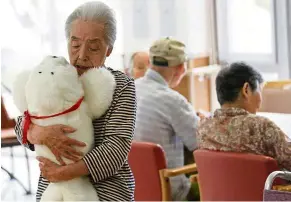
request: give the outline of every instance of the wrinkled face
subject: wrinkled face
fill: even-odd
[[[104,36],[104,24],[90,21],[86,21],[78,19],[72,23],[71,28],[70,38],[68,44],[68,51],[71,64],[76,67],[78,74],[81,75],[89,69],[94,67],[98,67],[104,65],[105,59],[111,54],[112,50],[109,46],[105,41]]]
[[[132,72],[134,80],[144,76],[149,66],[149,56],[148,54],[144,52],[140,52],[135,55],[133,59],[133,68]]]
[[[81,82],[80,81],[76,69],[71,66],[64,57],[48,56],[34,69],[30,76],[25,88],[26,92],[26,97],[29,111],[33,113],[44,112],[54,112],[62,109],[64,104],[64,100],[67,102],[76,102],[80,97],[84,95]]]

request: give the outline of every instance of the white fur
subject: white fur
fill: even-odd
[[[14,101],[15,104],[20,111],[22,113],[27,110],[28,107],[25,94],[25,88],[26,82],[27,82],[31,72],[29,71],[24,71],[19,74],[18,74],[16,78],[18,78],[14,81],[13,86],[12,93]]]
[[[86,146],[81,148],[79,147],[75,148],[86,154],[93,148],[94,142],[94,132],[92,123],[92,119],[101,117],[104,114],[111,104],[115,86],[115,80],[113,75],[105,68],[98,68],[90,70],[79,79],[76,69],[72,66],[62,57],[54,58],[48,56],[29,74],[20,74],[14,85],[14,101],[17,107],[23,112],[26,108],[33,115],[39,116],[52,115],[64,111],[73,105],[83,96],[85,96],[81,106],[76,110],[67,114],[47,119],[32,119],[33,123],[43,126],[47,126],[57,124],[62,124],[74,127],[78,131],[68,134],[69,137],[86,143]],[[97,193],[87,177],[81,177],[69,181],[57,183],[50,183],[48,187],[42,195],[41,201],[98,201]],[[35,145],[36,155],[48,158],[56,163],[58,163],[55,157],[49,149],[44,145]],[[64,158],[65,163],[71,163],[71,161]]]
[[[115,86],[115,82],[114,77],[107,69],[103,68],[94,68],[90,70],[89,70],[82,75],[81,78],[85,92],[85,100],[88,105],[93,117],[94,118],[99,117],[105,113],[108,108],[107,103],[111,103],[112,97],[113,92],[114,94]],[[98,90],[95,89],[97,88]]]

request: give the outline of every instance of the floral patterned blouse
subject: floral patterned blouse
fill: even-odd
[[[201,120],[197,133],[198,145],[199,149],[205,149],[226,151],[251,153],[269,156],[277,160],[279,166],[283,169],[291,170],[291,144],[290,140],[287,136],[277,125],[267,118],[248,113],[246,110],[238,108],[228,108],[224,109],[220,109],[216,110],[213,117]]]

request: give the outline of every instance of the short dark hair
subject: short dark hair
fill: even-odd
[[[216,88],[217,96],[218,100],[221,105],[228,102],[233,102],[238,98],[240,90],[241,90],[243,86],[246,82],[249,83],[251,90],[254,91],[258,88],[258,82],[260,85],[263,81],[262,75],[259,72],[249,65],[243,62],[237,62],[233,63],[227,67],[222,69],[218,74],[216,78]]]

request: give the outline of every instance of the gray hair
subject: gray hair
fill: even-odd
[[[74,10],[68,17],[65,24],[65,32],[67,40],[69,41],[71,29],[71,26],[72,22],[78,19],[94,21],[101,23],[104,23],[104,37],[107,44],[112,48],[116,39],[116,23],[115,14],[113,10],[108,6],[102,2],[96,1],[91,1],[93,2],[88,2],[81,5]]]

